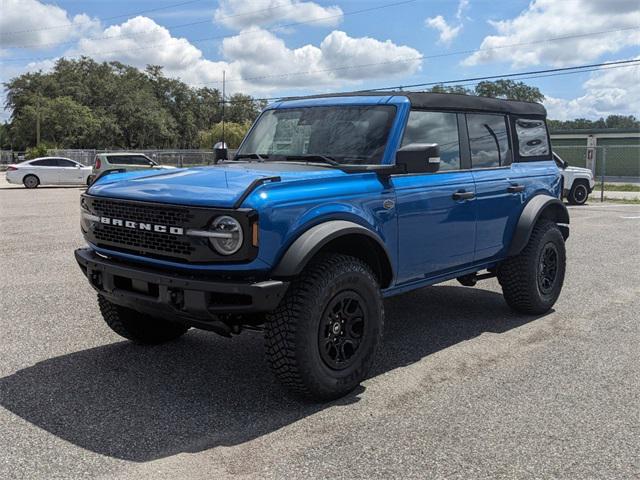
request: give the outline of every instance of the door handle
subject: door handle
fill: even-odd
[[[512,185],[508,187],[507,190],[510,193],[518,193],[524,191],[525,187],[524,185]]]
[[[451,197],[455,200],[464,200],[471,199],[475,197],[475,193],[474,192],[470,192],[463,190],[459,190],[461,191],[455,192]]]

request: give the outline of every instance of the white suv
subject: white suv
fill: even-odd
[[[106,171],[115,169],[128,171],[155,168],[173,168],[171,167],[163,167],[145,155],[140,153],[118,152],[116,153],[101,153],[96,155],[94,162],[92,175],[90,181],[91,182],[101,174]]]
[[[588,195],[592,192],[595,185],[594,176],[590,169],[571,166],[554,152],[553,156],[563,178],[563,197],[567,198],[568,202],[573,205],[582,205],[587,201]]]

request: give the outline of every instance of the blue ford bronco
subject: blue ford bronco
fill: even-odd
[[[385,298],[452,279],[470,287],[483,278],[497,277],[508,305],[524,315],[548,312],[559,296],[564,279],[569,216],[561,200],[561,177],[552,155],[543,105],[462,95],[392,91],[327,95],[287,99],[268,106],[259,116],[234,156],[207,167],[115,173],[100,177],[81,198],[81,230],[89,246],[74,252],[81,269],[97,292],[100,310],[108,326],[121,336],[144,345],[174,340],[193,326],[228,336],[250,328],[264,331],[267,356],[275,375],[292,391],[312,399],[334,399],[351,391],[366,377],[382,337]]]

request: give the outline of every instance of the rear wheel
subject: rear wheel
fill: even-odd
[[[23,183],[26,188],[31,189],[36,188],[40,183],[39,178],[32,174],[28,174],[30,175],[26,175],[23,179]]]
[[[268,314],[265,326],[265,342],[268,359],[275,374],[282,383],[292,391],[303,396],[318,400],[326,400],[338,398],[352,391],[366,376],[373,362],[375,351],[381,339],[384,315],[379,283],[367,264],[351,256],[332,254],[316,258],[291,285],[285,297],[275,311]]]
[[[583,205],[587,201],[589,193],[586,183],[579,181],[575,182],[571,189],[568,196],[568,202],[573,205]]]
[[[106,323],[117,334],[127,339],[139,344],[158,344],[173,340],[183,335],[189,328],[188,326],[143,314],[131,309],[114,304],[101,295],[98,295],[99,308]]]
[[[564,239],[557,225],[549,220],[542,220],[535,225],[528,243],[522,252],[516,256],[509,258],[500,264],[497,273],[498,280],[502,287],[505,299],[509,306],[519,312],[530,314],[541,314],[547,312],[555,303],[561,291],[565,275],[566,261],[566,255]]]

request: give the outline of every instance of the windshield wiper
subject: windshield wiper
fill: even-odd
[[[288,155],[284,158],[287,160],[294,160],[313,161],[317,161],[328,164],[334,166],[341,166],[341,164],[331,157],[325,155],[315,154],[309,154],[305,155]]]
[[[264,161],[264,160],[269,158],[269,156],[267,155],[261,155],[257,153],[243,153],[241,154],[237,154],[234,156],[234,160],[238,160],[244,158],[255,159],[259,161]]]

